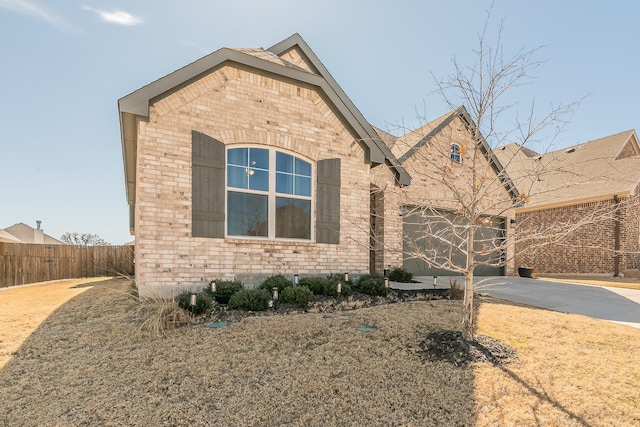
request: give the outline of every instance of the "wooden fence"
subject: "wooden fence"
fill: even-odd
[[[134,246],[103,246],[87,247],[57,244],[42,244],[0,243],[0,287],[5,287],[51,280],[85,277],[112,276],[120,274],[133,275],[134,271]]]

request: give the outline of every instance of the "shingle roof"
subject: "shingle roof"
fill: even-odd
[[[297,65],[285,60],[277,55],[267,50],[260,48],[230,48],[232,50],[243,53],[248,54],[257,58],[261,59],[280,65],[301,71],[308,72],[308,71],[301,67]]]
[[[623,196],[634,194],[640,179],[640,152],[637,136],[634,129],[541,155],[512,143],[494,151],[521,193],[530,195],[529,202],[523,209],[535,209],[584,201],[610,198],[614,195]]]
[[[35,229],[23,223],[19,223],[5,229],[3,230],[20,240],[18,241],[25,243],[35,243],[35,234],[34,236]],[[44,233],[44,244],[63,244],[63,242],[54,238]]]
[[[7,232],[1,229],[0,230],[0,242],[13,243],[18,243],[22,242],[18,238]]]

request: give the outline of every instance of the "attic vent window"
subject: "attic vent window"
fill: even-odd
[[[573,147],[568,149],[564,152],[568,154],[575,152],[577,150]]]

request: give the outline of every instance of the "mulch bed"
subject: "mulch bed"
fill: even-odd
[[[484,335],[476,335],[472,341],[466,341],[460,331],[435,331],[426,334],[425,338],[420,344],[425,359],[432,361],[445,361],[459,367],[464,367],[473,362],[485,362],[497,365],[508,363],[517,359],[517,354],[515,350],[498,340]]]
[[[240,321],[244,318],[256,316],[268,316],[310,313],[330,313],[338,311],[347,311],[382,305],[419,301],[427,301],[449,299],[449,289],[421,290],[400,290],[390,289],[388,296],[373,296],[356,292],[347,297],[339,298],[318,295],[314,296],[307,306],[301,307],[285,304],[279,304],[277,308],[261,312],[255,312],[235,310],[230,310],[223,304],[209,314],[195,318],[197,323],[226,322],[230,323]]]

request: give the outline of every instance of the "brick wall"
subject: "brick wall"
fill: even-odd
[[[324,274],[336,272],[366,273],[369,269],[368,233],[369,215],[369,166],[365,164],[363,148],[345,127],[342,121],[315,90],[250,70],[224,66],[152,104],[148,122],[139,122],[138,135],[136,209],[136,279],[143,292],[167,294],[181,288],[198,287],[215,278],[240,278],[253,285],[269,274]],[[341,158],[341,239],[338,245],[302,242],[237,239],[191,238],[191,130],[196,130],[219,140],[227,145],[242,144],[277,147],[314,163],[325,158]]]
[[[622,216],[624,220],[622,224],[622,232],[624,245],[623,249],[627,252],[623,255],[622,270],[636,270],[640,269],[640,194],[627,199],[622,210]]]
[[[560,240],[557,244],[547,244],[550,239],[542,239],[541,242],[546,244],[536,249],[529,243],[524,243],[520,241],[516,244],[516,267],[533,267],[539,273],[609,274],[613,274],[614,268],[614,238],[615,222],[612,217],[583,226]],[[607,205],[613,209],[613,200],[601,203],[589,203],[524,213],[517,213],[516,218],[518,226],[517,235],[523,237],[547,228],[550,224],[575,224],[595,210]],[[623,233],[621,242],[624,246],[625,237]]]

